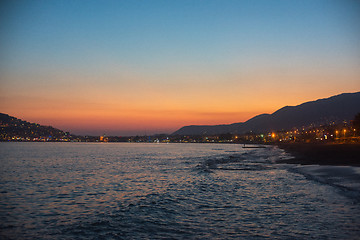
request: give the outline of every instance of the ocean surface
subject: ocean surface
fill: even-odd
[[[305,175],[303,167],[298,166],[273,163],[277,159],[290,157],[277,147],[269,146],[262,148],[244,148],[240,145],[228,144],[167,144],[135,143],[0,143],[0,239],[360,239],[360,202],[359,193],[354,189],[338,186],[332,182],[323,181],[311,174],[317,170],[312,167]]]

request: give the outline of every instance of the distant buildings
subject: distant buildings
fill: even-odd
[[[344,122],[340,124],[331,124],[318,127],[310,126],[285,130],[262,133],[258,133],[250,132],[242,134],[233,134],[229,133],[214,135],[171,135],[161,134],[150,136],[133,136],[129,137],[107,136],[105,134],[101,136],[79,136],[71,134],[49,126],[44,126],[37,124],[24,121],[5,114],[0,114],[0,141],[35,141],[46,142],[50,141],[63,142],[141,142],[164,143],[258,143],[262,144],[285,143],[360,143],[360,116],[350,123]]]
[[[107,137],[106,137],[105,133],[104,135],[99,137],[100,142],[109,142],[109,138]]]

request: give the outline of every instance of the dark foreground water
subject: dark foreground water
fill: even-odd
[[[283,151],[273,147],[261,149],[242,149],[240,145],[200,144],[139,144],[53,143],[0,143],[0,239],[260,239],[357,239],[360,235],[360,207],[358,195],[341,188],[316,181],[299,173],[289,170],[289,166],[274,164],[274,160],[287,156]]]

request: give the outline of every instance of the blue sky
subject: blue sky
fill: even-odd
[[[101,65],[99,59],[109,62],[115,62],[152,69],[164,66],[173,67],[195,64],[208,66],[232,64],[233,60],[246,62],[248,58],[268,58],[277,57],[277,60],[285,62],[294,55],[300,58],[310,56],[326,57],[332,54],[339,57],[343,54],[350,58],[359,59],[360,46],[358,22],[360,22],[359,5],[354,1],[326,1],[19,1],[6,5],[4,10],[11,9],[4,17],[5,38],[3,42],[9,57],[6,62],[11,66],[19,64],[30,65],[37,63],[43,67],[45,61],[50,65],[80,68]]]
[[[360,63],[360,2],[348,0],[258,1],[67,1],[9,1],[0,5],[1,21],[0,28],[1,52],[0,65],[3,100],[3,111],[51,124],[55,122],[49,113],[47,118],[30,116],[30,110],[47,111],[35,103],[24,109],[13,98],[31,101],[40,95],[44,95],[43,101],[60,101],[64,91],[76,101],[90,104],[85,96],[96,96],[97,102],[104,97],[120,102],[127,102],[132,111],[157,108],[168,112],[169,106],[159,103],[152,105],[146,101],[163,95],[179,111],[190,110],[201,114],[205,106],[193,104],[203,98],[214,106],[206,108],[206,112],[212,111],[221,114],[235,112],[234,117],[225,119],[224,122],[244,121],[252,114],[274,111],[283,105],[290,105],[343,92],[359,91]],[[261,101],[273,97],[269,104],[254,103],[247,106],[240,104],[253,95]],[[141,95],[139,102],[135,104],[128,92]],[[217,91],[221,96],[214,102],[207,96]],[[268,93],[275,91],[275,95],[283,94],[287,101]],[[240,103],[223,107],[234,100]],[[110,99],[102,103],[108,106]],[[126,108],[115,106],[113,110]],[[116,95],[124,95],[122,100]]]

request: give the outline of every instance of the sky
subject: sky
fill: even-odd
[[[74,134],[123,136],[170,133],[185,125],[225,124],[245,121],[259,114],[273,112],[286,105],[294,105],[347,92],[360,92],[360,1],[354,0],[225,0],[192,0],[170,1],[166,0],[138,1],[21,0],[0,2],[0,112],[28,121],[52,126]]]

